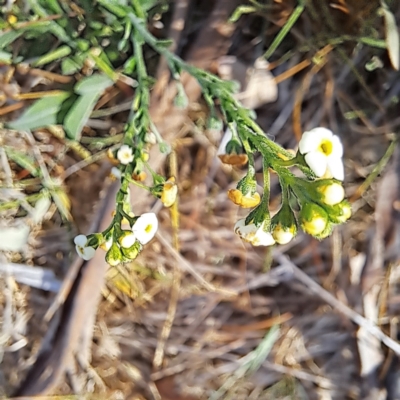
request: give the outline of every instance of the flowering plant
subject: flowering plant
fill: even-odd
[[[200,85],[205,100],[210,109],[210,123],[220,125],[223,121],[233,134],[225,149],[225,153],[219,156],[222,162],[232,165],[247,165],[247,172],[234,189],[228,190],[228,198],[240,207],[252,209],[246,218],[239,220],[233,230],[244,240],[256,246],[288,243],[298,233],[298,227],[318,239],[327,238],[335,225],[345,222],[351,215],[350,205],[344,198],[344,191],[341,182],[345,177],[342,160],[343,148],[339,138],[326,128],[318,127],[304,133],[295,156],[268,138],[254,120],[254,113],[242,105],[234,96],[235,84],[186,63],[167,49],[164,42],[157,40],[147,29],[144,23],[147,17],[145,9],[136,1],[130,6],[102,1],[102,5],[111,13],[126,22],[134,52],[129,64],[137,82],[130,117],[125,127],[123,141],[118,149],[108,152],[114,166],[111,174],[122,183],[117,195],[115,215],[111,224],[105,231],[87,236],[79,235],[74,239],[78,253],[85,259],[91,258],[98,246],[106,250],[106,259],[111,266],[134,259],[154,236],[158,225],[157,216],[151,212],[136,217],[130,208],[129,199],[129,183],[136,184],[160,199],[165,207],[171,207],[175,202],[179,190],[174,177],[165,178],[150,169],[148,162],[150,146],[158,143],[161,151],[168,152],[169,148],[151,121],[149,110],[152,79],[148,76],[142,46],[148,45],[165,58],[177,85],[176,106],[187,106],[187,99],[179,75],[184,71],[194,77]],[[282,192],[282,204],[280,210],[271,218],[269,208],[270,172],[278,174]],[[257,154],[263,159],[263,171],[262,194],[258,189],[255,162]],[[289,170],[295,165],[304,173],[304,177],[298,177]],[[154,183],[150,186],[142,184],[149,172]],[[221,115],[221,122],[216,115]],[[292,206],[297,201],[298,207]]]

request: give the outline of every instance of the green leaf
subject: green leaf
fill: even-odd
[[[63,58],[67,56],[71,53],[71,49],[69,46],[65,45],[61,46],[55,50],[48,53],[41,57],[33,63],[31,65],[35,67],[44,65],[56,60]]]
[[[75,85],[74,91],[81,95],[68,112],[64,120],[64,125],[68,138],[75,140],[80,140],[82,130],[93,110],[99,98],[105,89],[112,85],[114,81],[105,75],[97,74],[84,78]]]
[[[12,30],[1,34],[0,35],[0,49],[2,49],[13,42],[14,41],[22,35],[24,31],[22,30],[15,30],[17,31]]]
[[[100,93],[113,84],[113,82],[108,76],[100,74],[96,74],[82,79],[75,85],[74,89],[77,94],[83,95],[95,92]]]
[[[121,6],[117,0],[98,0],[98,3],[102,5],[104,7],[110,12],[118,17],[122,18],[126,16],[127,15],[127,11],[126,7]]]
[[[99,97],[100,97],[100,93],[90,92],[86,94],[79,97],[78,99],[73,105],[67,114],[64,121],[64,125],[67,137],[71,139],[79,141],[81,137],[81,132],[83,128],[95,106]]]
[[[35,162],[34,158],[29,156],[26,154],[14,148],[8,146],[4,146],[4,149],[6,153],[7,157],[13,161],[21,167],[29,171],[32,176],[36,177],[40,175],[40,169]]]
[[[395,17],[387,5],[384,0],[381,0],[381,9],[385,23],[385,34],[386,44],[390,60],[392,65],[395,70],[399,70],[400,65],[400,61],[399,46],[400,46],[399,39],[399,35],[396,23]]]
[[[15,121],[9,123],[7,126],[12,129],[19,130],[29,130],[51,125],[57,124],[57,115],[61,108],[62,103],[67,99],[70,94],[67,92],[62,92],[54,96],[47,96],[37,101],[24,112],[20,118]]]
[[[81,65],[71,58],[66,58],[62,60],[61,65],[62,74],[65,75],[71,75],[73,74],[82,68],[82,63]]]

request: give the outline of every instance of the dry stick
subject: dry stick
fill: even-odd
[[[382,332],[379,327],[338,300],[330,293],[324,289],[287,258],[286,256],[280,255],[275,256],[279,262],[286,267],[288,267],[293,273],[295,277],[311,290],[335,309],[347,317],[355,323],[377,338],[389,348],[394,351],[398,355],[400,355],[400,344]]]
[[[191,274],[203,287],[209,291],[223,291],[217,289],[210,283],[205,280],[192,266],[178,251],[171,246],[171,245],[161,234],[157,233],[156,237],[165,248],[175,259],[178,263],[177,266],[181,269]],[[232,295],[236,293],[225,291]]]
[[[166,343],[169,337],[175,317],[179,297],[179,293],[181,284],[182,272],[178,265],[177,261],[175,259],[170,299],[166,320],[164,322],[162,330],[156,348],[153,360],[153,366],[154,370],[158,370],[162,365]],[[180,248],[178,235],[179,229],[179,224],[178,197],[177,199],[170,209],[171,220],[173,231],[173,247],[175,251],[179,253]],[[169,157],[170,165],[170,169],[173,176],[177,177],[176,154],[174,150]]]

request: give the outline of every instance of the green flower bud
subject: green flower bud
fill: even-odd
[[[106,254],[105,259],[107,263],[111,266],[116,266],[122,262],[123,260],[123,255],[119,246],[114,242],[111,247]]]
[[[121,247],[124,248],[129,248],[135,243],[136,239],[136,238],[132,231],[124,230],[123,230],[118,238],[118,242]]]
[[[329,217],[331,221],[337,224],[341,224],[347,221],[351,216],[351,207],[350,203],[345,200],[344,201],[331,207],[332,210],[329,213]]]
[[[142,244],[141,246],[140,242],[136,241],[131,247],[127,248],[122,248],[121,251],[124,257],[130,260],[134,260],[138,255],[140,252],[142,248]]]
[[[328,225],[328,216],[325,210],[321,207],[314,203],[306,203],[302,205],[299,215],[299,221],[302,228],[305,232],[315,237],[317,237],[324,232]]]
[[[297,225],[295,216],[292,210],[288,204],[283,204],[281,208],[276,215],[272,218],[271,223],[271,228],[272,234],[275,240],[279,244],[288,244],[297,233]]]

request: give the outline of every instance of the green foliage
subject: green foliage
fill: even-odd
[[[37,101],[22,114],[20,118],[13,122],[8,123],[7,126],[12,129],[19,130],[32,130],[50,125],[54,125],[58,123],[57,116],[61,109],[63,103],[69,96],[69,92],[61,92],[55,95],[44,97]]]

